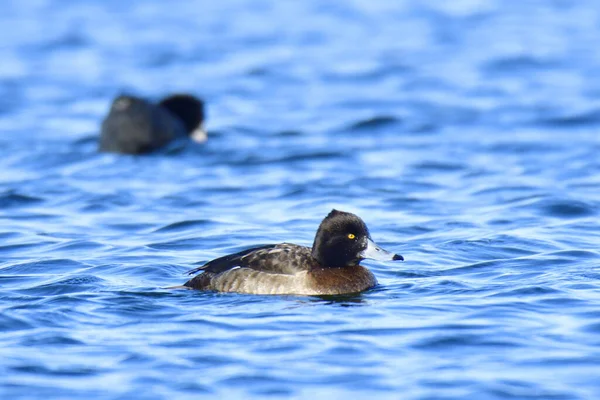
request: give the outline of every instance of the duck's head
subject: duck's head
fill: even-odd
[[[356,215],[334,209],[327,215],[318,228],[312,248],[312,256],[324,267],[331,267],[335,268],[358,265],[360,261],[366,258],[384,261],[399,260],[405,260],[402,256],[387,251],[375,244],[364,221]]]
[[[207,134],[204,127],[205,111],[204,102],[200,99],[194,96],[187,94],[176,94],[165,98],[158,103],[160,105],[182,121],[191,139],[197,142],[201,143],[207,140]]]

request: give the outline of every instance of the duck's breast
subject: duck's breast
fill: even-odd
[[[372,272],[363,266],[357,265],[357,266],[338,268],[320,268],[311,270],[308,277],[309,279],[307,284],[317,292],[323,295],[330,295],[356,293],[369,289],[377,284],[376,279]]]

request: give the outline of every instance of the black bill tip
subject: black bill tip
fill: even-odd
[[[393,259],[394,261],[401,260],[399,261],[404,261],[404,257],[402,255],[394,254]]]

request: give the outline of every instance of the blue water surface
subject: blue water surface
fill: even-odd
[[[37,0],[2,3],[0,27],[0,399],[97,399],[272,398],[349,399],[600,399],[600,8],[595,0],[495,1],[291,1],[243,0],[150,2]],[[406,257],[405,263],[365,262],[381,285],[362,294],[332,298],[222,294],[166,289],[186,281],[185,271],[211,259],[253,245],[286,241],[310,246],[319,222],[333,207],[361,215],[379,244]],[[173,92],[191,92],[207,99],[210,140],[206,145],[179,146],[143,158],[96,153],[99,125],[114,95],[124,91],[156,99]]]

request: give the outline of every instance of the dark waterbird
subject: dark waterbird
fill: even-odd
[[[109,112],[102,124],[99,146],[100,151],[117,153],[134,154],[141,154],[157,150],[175,140],[189,138],[198,142],[204,142],[207,138],[203,125],[205,115],[203,101],[191,95],[183,94],[177,94],[165,98],[156,104],[141,98],[129,95],[119,95],[113,102]]]
[[[198,268],[191,270],[189,274],[203,271],[183,285],[185,287],[202,290],[259,294],[335,295],[359,292],[375,286],[377,282],[373,274],[366,268],[359,264],[361,260],[367,258],[385,261],[403,260],[402,256],[388,252],[375,244],[371,238],[368,228],[361,218],[353,214],[336,210],[332,210],[319,226],[312,248],[288,243],[263,246],[249,249],[213,260]]]

